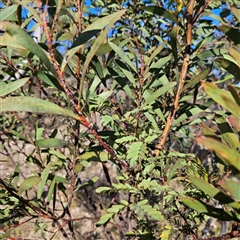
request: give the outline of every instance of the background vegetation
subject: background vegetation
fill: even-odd
[[[1,72],[0,77],[1,142],[0,209],[0,238],[39,239],[186,239],[227,239],[240,237],[239,225],[240,217],[240,159],[239,155],[240,109],[239,84],[240,74],[240,18],[239,1],[163,1],[97,1],[87,2],[58,0],[40,1],[2,1],[0,19]]]

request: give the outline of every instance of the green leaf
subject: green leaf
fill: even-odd
[[[35,22],[37,20],[38,23],[41,24],[42,24],[42,20],[39,14],[36,9],[32,6],[31,7],[32,2],[27,3],[26,1],[21,1],[21,5],[26,9],[33,15],[31,16],[35,16],[34,17]]]
[[[151,114],[149,113],[151,112],[144,112],[144,114],[150,122],[151,122],[153,127],[156,132],[159,132],[160,130],[158,124],[155,119],[155,117]]]
[[[234,76],[239,80],[240,80],[240,69],[236,64],[229,60],[224,58],[218,58],[214,60],[216,61],[215,62],[219,64],[220,66],[221,67],[228,71],[228,72]]]
[[[124,62],[136,73],[137,73],[137,67],[133,65],[132,61],[131,61],[127,55],[122,49],[122,48],[115,45],[114,43],[110,42],[109,43],[109,44],[111,47],[118,55],[123,61]]]
[[[220,204],[226,204],[231,207],[235,209],[240,210],[240,203],[235,202],[234,199],[233,199],[226,194],[222,192],[216,188],[211,184],[204,180],[194,176],[189,176],[189,179],[192,183],[206,194],[215,199],[219,201]]]
[[[164,43],[160,43],[162,44],[158,47],[156,49],[146,61],[145,60],[146,65],[150,65],[150,64],[155,58],[163,49],[167,43],[167,41],[162,42]]]
[[[230,193],[232,197],[236,199],[238,201],[240,201],[240,193],[239,189],[240,183],[239,179],[225,179],[225,181],[223,183],[222,188],[223,186],[226,190],[226,191]]]
[[[30,51],[34,54],[39,57],[39,58],[46,66],[55,77],[58,78],[58,76],[53,65],[48,58],[48,57],[40,46],[40,45],[35,42],[32,38],[32,37],[27,34],[23,29],[16,25],[12,23],[8,22],[0,22],[1,27],[12,37],[13,37],[14,41],[21,45]]]
[[[19,43],[16,38],[15,38],[9,34],[5,32],[4,34],[0,36],[0,46],[6,46],[10,48],[12,48],[16,50],[18,49],[19,50],[25,50],[27,49],[20,44]]]
[[[117,138],[115,142],[120,144],[130,142],[135,141],[138,139],[136,137],[132,136],[126,136],[122,137],[118,139]]]
[[[238,49],[232,48],[228,48],[229,53],[236,61],[238,67],[240,67],[240,51]]]
[[[114,213],[109,213],[107,214],[106,214],[102,216],[101,217],[100,219],[96,224],[97,227],[105,224],[111,220],[114,216]]]
[[[110,15],[106,24],[107,24],[107,26],[100,34],[96,39],[94,43],[91,48],[90,52],[88,53],[85,61],[84,64],[82,72],[81,83],[82,84],[84,83],[85,77],[88,67],[94,56],[100,47],[106,39],[109,32],[111,28],[115,23],[117,21],[125,14],[126,10],[121,10],[121,11],[114,13]],[[109,44],[114,44],[110,42]]]
[[[19,195],[22,195],[24,191],[25,191],[31,188],[36,185],[40,182],[41,182],[42,179],[39,177],[35,176],[31,176],[31,177],[26,178],[21,184],[19,188]]]
[[[141,107],[142,108],[148,105],[150,105],[154,103],[154,101],[155,101],[162,95],[171,89],[173,89],[173,88],[176,84],[176,82],[171,82],[167,84],[160,88],[148,97],[145,102]]]
[[[138,159],[140,155],[141,157],[141,153],[145,148],[144,143],[142,142],[135,142],[131,144],[129,149],[127,153],[127,159],[131,160],[130,161],[130,166],[132,167],[135,163],[137,159]]]
[[[44,187],[48,178],[48,177],[52,164],[50,161],[47,166],[44,169],[41,175],[41,179],[42,179],[40,183],[38,185],[37,194],[37,198],[40,199],[41,199]]]
[[[54,87],[61,91],[63,91],[63,89],[61,85],[59,83],[56,78],[51,75],[41,71],[35,71],[36,76],[45,83],[49,85],[50,86]]]
[[[149,202],[147,201],[149,200],[145,199],[140,201],[137,203],[137,206],[142,206],[147,204]]]
[[[167,176],[167,182],[169,182],[172,178],[174,175],[174,174],[176,171],[181,165],[181,160],[179,160],[173,165],[175,166],[171,167],[169,172]]]
[[[204,110],[203,109],[197,106],[195,107],[190,107],[192,108],[183,109],[186,111],[181,111],[185,113],[182,114],[174,121],[172,126],[176,126],[180,123],[184,124],[182,123],[187,119],[191,118],[191,117],[200,113]]]
[[[202,82],[201,83],[204,88],[204,89],[206,92],[212,99],[223,107],[225,108],[237,117],[239,117],[240,107],[235,101],[230,92],[227,92],[227,91],[223,89],[219,89],[217,86],[212,83],[205,82],[207,83]]]
[[[111,158],[109,154],[108,153],[103,151],[99,152],[95,151],[90,151],[92,152],[85,152],[80,155],[79,155],[78,159],[82,161],[90,161],[88,162],[92,161],[101,162],[106,162]]]
[[[5,7],[2,11],[1,9],[0,20],[1,21],[3,21],[9,19],[7,18],[14,14],[15,13],[17,9],[18,5],[13,5],[11,6]]]
[[[227,35],[239,48],[240,46],[240,34],[239,29],[231,27],[227,25],[222,25],[216,28],[221,31]]]
[[[112,190],[111,189],[111,187],[99,187],[96,189],[96,193],[100,193],[104,192]]]
[[[150,68],[154,68],[158,69],[166,65],[166,64],[172,57],[171,53],[169,56],[161,58],[156,62],[153,62],[150,67]]]
[[[238,92],[236,88],[237,87],[231,86],[233,85],[228,85],[228,88],[232,95],[235,101],[240,108],[240,97]]]
[[[116,204],[118,205],[113,205],[112,207],[107,209],[108,214],[109,213],[113,213],[116,214],[123,210],[126,206],[124,205]]]
[[[97,182],[99,178],[99,177],[96,176],[91,179],[87,181],[79,186],[74,190],[75,192],[79,190],[85,189],[90,186],[93,186],[95,182]]]
[[[214,139],[210,137],[198,137],[196,141],[201,144],[208,149],[211,150],[215,151],[217,154],[218,155],[226,161],[225,163],[229,166],[235,168],[239,173],[240,171],[240,162],[239,153],[237,150],[233,149],[217,140]]]
[[[46,113],[60,115],[71,117],[76,119],[80,118],[70,110],[62,108],[55,104],[48,101],[32,97],[25,96],[21,96],[19,97],[11,97],[3,99],[0,99],[0,112],[19,111],[23,111],[35,113]]]
[[[115,61],[118,66],[122,71],[123,73],[127,78],[133,85],[135,88],[136,86],[136,77],[135,79],[132,73],[128,68],[126,64],[121,61],[117,59]]]
[[[23,79],[19,79],[12,81],[5,82],[1,81],[0,84],[0,95],[1,97],[6,95],[16,90],[24,85],[29,79],[30,78],[21,78]]]
[[[108,25],[108,27],[98,36],[93,45],[91,48],[91,50],[88,54],[86,58],[86,62],[84,63],[84,67],[82,75],[82,79],[86,78],[85,77],[86,72],[87,68],[93,57],[99,49],[102,44],[106,38],[107,33],[114,23],[121,18],[121,16],[125,14],[126,10],[123,10],[118,12],[99,19],[87,27],[79,36],[75,41],[73,44],[71,49],[66,53],[62,62],[61,69],[63,71],[66,65],[70,60],[75,53],[84,46],[85,43],[95,35],[101,31],[104,27]]]
[[[49,139],[44,139],[36,140],[35,142],[35,146],[42,148],[50,148],[61,147],[66,146],[67,143],[64,140],[55,138],[47,138]]]
[[[155,14],[159,16],[161,16],[168,19],[172,21],[180,26],[184,29],[183,25],[179,22],[175,16],[165,9],[161,7],[157,6],[146,6],[148,7],[143,7],[142,9],[153,14]]]
[[[135,100],[134,95],[134,94],[131,89],[126,78],[122,78],[116,71],[109,67],[107,68],[110,74],[113,78],[121,87],[126,93],[133,101]]]
[[[53,195],[53,194],[56,183],[55,176],[51,182],[48,192],[47,198],[47,202],[50,203],[51,199],[52,201]]]
[[[227,49],[221,48],[212,48],[209,50],[210,49],[204,50],[200,53],[196,55],[197,59],[204,60],[208,61],[209,58],[214,57],[218,57],[226,53],[227,53]]]
[[[231,7],[231,10],[236,18],[237,18],[238,22],[240,22],[240,9],[235,7]]]
[[[191,208],[200,213],[204,213],[217,219],[225,221],[238,220],[239,217],[235,217],[234,215],[229,212],[226,212],[222,209],[212,207],[212,206],[205,203],[200,200],[188,197],[180,197],[180,198],[184,205]]]
[[[171,30],[169,34],[170,38],[170,45],[172,49],[173,54],[176,66],[178,65],[178,61],[179,55],[178,57],[179,53],[177,48],[177,44],[178,34],[179,28],[178,26],[174,26]]]
[[[163,231],[160,236],[161,240],[169,240],[170,238],[171,233],[173,228],[169,225],[170,226],[165,226]]]
[[[112,49],[109,44],[110,43],[106,43],[102,45],[97,52],[96,55],[97,56],[103,55],[109,53]],[[120,37],[115,38],[111,40],[108,40],[116,45],[120,45],[119,44],[122,39],[122,36]]]
[[[209,66],[205,69],[202,71],[201,72],[201,73],[195,76],[195,77],[188,81],[186,85],[184,86],[183,91],[184,91],[190,88],[200,82],[200,80],[204,80],[208,75],[211,71],[212,70],[212,66],[213,65]]]
[[[220,116],[221,115],[216,115],[216,121],[220,130],[221,134],[221,136],[226,143],[231,147],[234,149],[236,149],[240,148],[240,144],[237,136],[234,132],[229,124],[224,117]]]

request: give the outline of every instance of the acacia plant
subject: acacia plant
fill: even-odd
[[[240,208],[239,185],[240,181],[239,124],[240,100],[238,82],[240,78],[240,18],[239,1],[197,1],[193,0],[165,1],[94,1],[90,3],[82,1],[40,0],[36,1],[2,1],[0,17],[0,58],[1,64],[0,83],[1,139],[0,210],[0,238],[45,239],[207,239],[213,235],[217,239],[228,239],[239,236]],[[231,223],[221,237],[218,223],[210,224],[213,219]]]

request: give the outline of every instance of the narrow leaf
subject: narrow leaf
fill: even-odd
[[[204,213],[210,216],[217,218],[217,219],[227,221],[236,220],[236,218],[229,212],[225,212],[223,209],[215,208],[199,200],[193,198],[187,197],[182,197],[180,198],[184,205],[185,205],[196,211],[200,213]]]
[[[2,11],[1,9],[0,20],[1,21],[3,21],[8,19],[8,17],[9,17],[15,12],[16,12],[18,5],[13,5],[11,6],[5,7]]]
[[[233,149],[217,140],[214,139],[210,137],[198,137],[196,141],[201,144],[208,149],[215,151],[215,152],[225,160],[229,166],[235,168],[239,173],[240,171],[240,156],[238,151],[234,149]]]
[[[231,147],[234,149],[238,149],[240,146],[240,144],[237,136],[234,132],[229,124],[224,117],[220,116],[221,115],[216,115],[216,121],[218,125],[219,129],[221,133],[221,136],[226,143]]]
[[[218,30],[219,30],[226,34],[239,48],[240,46],[240,33],[238,29],[236,28],[231,27],[227,25],[222,25],[218,27],[217,26]]]
[[[209,66],[205,69],[199,74],[187,82],[188,83],[184,86],[183,91],[187,90],[188,89],[193,86],[194,86],[202,80],[204,80],[208,75],[211,72],[212,66]]]
[[[41,47],[21,28],[18,26],[12,23],[8,22],[0,22],[1,27],[10,35],[12,36],[14,40],[37,56],[39,57],[39,58],[53,74],[57,79],[58,77],[58,76],[53,65],[50,61],[45,53]]]
[[[36,140],[35,143],[36,146],[42,148],[50,148],[61,147],[66,146],[67,143],[64,140],[55,138],[47,138],[49,139],[44,139]]]
[[[231,10],[236,18],[237,18],[238,22],[240,22],[240,9],[235,7],[231,7]]]
[[[148,7],[143,7],[142,9],[153,14],[155,14],[159,16],[161,16],[168,19],[172,21],[180,26],[182,27],[180,28],[184,28],[182,24],[179,22],[175,16],[165,9],[161,7],[157,6],[146,6]]]
[[[96,223],[96,226],[100,226],[105,224],[111,220],[113,218],[114,214],[115,213],[109,213],[107,214],[106,214],[102,216],[101,216],[100,220]]]
[[[235,101],[230,92],[227,91],[223,89],[220,89],[212,83],[205,82],[201,82],[202,85],[207,94],[216,102],[225,108],[237,117],[239,117],[240,107]]]
[[[42,179],[40,183],[38,185],[37,194],[37,198],[40,199],[41,199],[44,187],[48,178],[49,173],[51,168],[51,164],[52,165],[50,161],[47,166],[44,169],[41,175],[41,179]]]
[[[234,99],[238,106],[240,106],[240,96],[237,90],[234,86],[230,85],[228,85],[228,88],[232,95]]]
[[[197,187],[212,198],[213,198],[219,201],[219,203],[224,204],[226,204],[236,209],[240,209],[240,203],[235,202],[234,199],[233,199],[213,186],[213,185],[204,180],[194,176],[189,176],[189,180]]]
[[[11,97],[3,99],[0,99],[0,112],[19,111],[23,111],[35,113],[46,113],[60,115],[71,117],[76,119],[80,118],[70,110],[62,108],[55,104],[48,101],[32,97],[29,97],[21,96],[19,97]]]
[[[239,203],[240,199],[240,190],[239,192],[240,180],[238,179],[239,180],[235,179],[226,179],[223,184],[222,187],[224,187],[229,193],[230,191],[231,196],[237,200]]]
[[[1,97],[6,95],[16,90],[24,85],[29,79],[30,78],[23,78],[21,79],[16,80],[12,81],[6,82],[1,81],[0,84],[0,95]]]
[[[236,61],[239,68],[240,66],[240,51],[234,48],[228,48],[229,53]]]
[[[156,91],[146,99],[145,103],[141,106],[144,107],[150,104],[150,105],[154,103],[154,101],[155,101],[162,95],[171,89],[176,85],[176,82],[173,82],[169,83],[165,85]]]
[[[229,60],[224,58],[218,58],[214,60],[216,61],[215,62],[219,64],[221,68],[222,67],[223,68],[231,74],[235,76],[239,81],[240,79],[240,69],[236,64]]]
[[[39,177],[35,176],[31,176],[31,177],[26,178],[21,184],[19,188],[19,195],[22,195],[24,191],[25,191],[31,188],[36,185],[40,182],[41,182],[42,179]]]
[[[109,44],[111,47],[119,56],[134,72],[137,73],[137,67],[133,65],[131,60],[130,60],[126,54],[122,49],[122,48],[119,47],[114,44],[115,43],[109,42]]]

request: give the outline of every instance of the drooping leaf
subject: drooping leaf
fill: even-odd
[[[17,111],[23,111],[35,113],[46,113],[60,115],[71,117],[77,119],[79,117],[70,110],[62,108],[55,104],[48,101],[32,97],[25,96],[21,96],[19,97],[11,97],[3,99],[0,99],[0,111],[2,112]]]
[[[205,82],[201,82],[202,85],[207,94],[216,102],[225,108],[233,114],[238,117],[239,115],[240,110],[240,106],[236,103],[230,92],[227,92],[227,91],[223,89],[219,89],[217,86],[212,83]]]
[[[181,200],[184,204],[185,205],[196,211],[200,213],[204,213],[208,215],[224,221],[239,220],[240,216],[236,216],[229,212],[227,212],[222,209],[216,208],[210,205],[203,202],[203,201],[188,197],[180,197]]]
[[[18,79],[13,81],[5,82],[1,81],[0,84],[0,95],[1,97],[6,95],[16,90],[24,85],[29,79],[30,78],[21,78],[23,79]]]
[[[31,188],[36,185],[40,182],[41,182],[42,179],[40,177],[36,176],[32,176],[30,177],[29,177],[25,179],[24,180],[21,184],[19,188],[19,195],[22,195],[24,191],[25,191]]]
[[[237,200],[239,203],[240,199],[240,193],[239,189],[240,183],[239,179],[225,179],[225,181],[223,183],[222,187],[224,187],[229,193],[230,191],[231,196]]]
[[[64,140],[55,138],[47,138],[49,139],[44,139],[36,140],[35,143],[36,146],[42,148],[50,148],[61,147],[66,146],[67,143]]]
[[[113,218],[114,214],[115,213],[108,213],[106,214],[102,216],[101,216],[100,220],[96,223],[96,226],[100,226],[105,224],[111,220]]]
[[[240,80],[240,69],[236,64],[229,60],[224,58],[218,58],[214,60],[216,61],[215,62],[219,64],[219,66],[223,68],[229,72],[229,73],[233,75],[239,80]]]
[[[240,46],[240,33],[239,29],[231,27],[227,25],[222,25],[218,27],[217,26],[218,30],[219,30],[226,34],[239,48]]]
[[[36,76],[41,80],[48,85],[56,88],[61,91],[63,91],[63,89],[61,85],[59,83],[56,78],[53,77],[53,76],[42,71],[37,71],[39,70],[35,71]]]
[[[53,65],[41,47],[21,28],[18,26],[12,23],[8,22],[0,22],[1,26],[7,33],[13,37],[14,41],[21,45],[30,51],[34,54],[39,57],[39,58],[46,66],[55,77],[58,78],[58,76]]]
[[[44,169],[41,175],[41,179],[42,179],[40,183],[38,185],[37,194],[37,198],[40,199],[41,199],[44,188],[45,185],[48,178],[48,177],[52,164],[50,161],[47,166]]]
[[[195,176],[189,176],[189,180],[197,187],[203,191],[205,193],[211,197],[219,201],[220,204],[226,204],[238,210],[240,210],[240,203],[234,201],[234,199],[233,199],[226,194],[222,192],[216,188],[211,184],[204,180]]]
[[[234,86],[230,85],[228,85],[228,88],[232,95],[234,99],[238,106],[240,106],[240,96],[237,90]]]
[[[169,83],[165,85],[156,91],[147,98],[145,102],[142,106],[143,107],[144,107],[150,104],[153,104],[154,102],[155,101],[162,95],[171,89],[176,85],[176,82],[172,82],[170,83]]]
[[[240,144],[236,134],[235,133],[232,129],[228,122],[227,122],[225,118],[219,115],[216,115],[216,121],[220,130],[221,134],[221,136],[226,143],[231,147],[234,149],[236,149],[240,148]]]
[[[111,42],[109,42],[109,44],[111,47],[119,56],[123,61],[124,62],[136,73],[137,73],[137,67],[133,65],[132,61],[129,58],[124,52],[123,49]]]
[[[201,144],[208,149],[214,151],[226,161],[227,165],[231,167],[236,169],[239,173],[240,171],[240,156],[239,152],[235,149],[233,149],[217,140],[214,139],[210,137],[198,137],[196,141]]]
[[[161,7],[157,6],[146,6],[148,7],[143,7],[142,9],[153,14],[155,14],[162,17],[166,18],[172,21],[177,24],[183,28],[184,28],[182,24],[179,22],[175,16],[165,9]]]
[[[238,22],[240,22],[240,9],[233,6],[232,5],[231,10],[236,18],[237,18]]]
[[[211,71],[212,67],[213,66],[208,66],[207,68],[202,71],[201,72],[201,73],[197,75],[187,82],[188,83],[184,86],[183,91],[184,91],[190,88],[195,85],[202,80],[206,78]]]
[[[240,51],[234,48],[228,48],[229,53],[236,61],[237,63],[237,65],[240,69]]]
[[[17,11],[17,7],[18,7],[17,5],[14,5],[6,7],[2,10],[1,9],[0,20],[1,21],[9,20],[7,19]]]
[[[77,186],[77,189],[76,187],[75,192],[80,190],[85,189],[90,186],[91,186],[95,185],[93,184],[97,182],[99,178],[96,176],[91,179],[87,181],[79,186]]]

